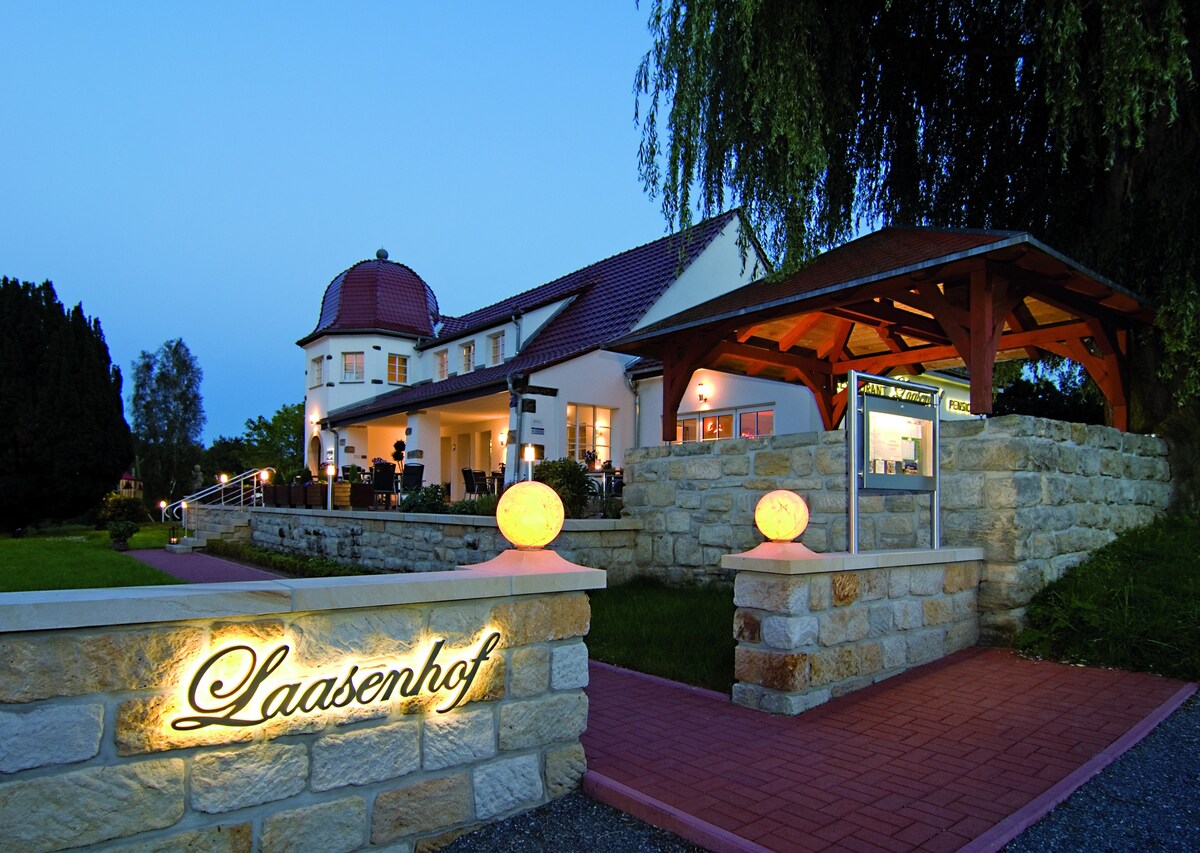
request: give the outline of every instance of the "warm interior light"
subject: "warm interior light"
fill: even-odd
[[[564,510],[562,502],[557,493],[546,484],[534,481],[527,481],[514,484],[505,491],[497,506],[497,522],[503,536],[518,549],[535,549],[543,547],[555,538],[561,530],[564,519]],[[526,452],[532,452],[530,446]]]
[[[756,506],[754,516],[756,525],[762,534],[770,540],[776,542],[789,542],[800,536],[806,528],[809,520],[809,512],[806,502],[798,495],[788,490],[774,490],[764,495]]]

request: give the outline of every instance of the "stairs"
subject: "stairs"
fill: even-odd
[[[203,548],[211,541],[216,540],[246,542],[252,541],[248,513],[239,510],[220,507],[205,507],[202,512],[197,512],[196,528],[191,536],[181,538],[177,544],[166,544],[166,550],[171,553],[190,553],[194,550]]]

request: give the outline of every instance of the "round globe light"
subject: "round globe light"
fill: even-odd
[[[534,481],[523,481],[510,486],[503,494],[497,506],[496,519],[502,535],[515,547],[526,550],[541,548],[554,539],[563,527],[564,509],[558,494],[546,484]]]
[[[754,516],[756,525],[762,534],[770,540],[776,542],[790,542],[802,534],[807,526],[809,518],[809,510],[804,500],[793,492],[785,490],[774,490],[763,496],[756,506]]]

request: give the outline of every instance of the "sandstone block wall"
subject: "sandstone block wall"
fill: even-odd
[[[942,545],[983,547],[986,561],[980,592],[981,628],[985,642],[1007,642],[1016,634],[1030,596],[1121,531],[1146,524],[1168,507],[1171,491],[1166,441],[1152,436],[1125,434],[1110,428],[1072,424],[1016,415],[980,420],[943,422],[941,442]],[[847,551],[847,468],[844,432],[836,431],[640,448],[626,453],[626,513],[643,524],[635,540],[635,572],[675,582],[701,582],[726,575],[719,566],[723,554],[747,550],[763,540],[753,525],[753,508],[763,493],[778,488],[794,490],[806,498],[812,515],[802,542],[817,552]],[[929,497],[922,494],[902,494],[861,496],[859,549],[865,551],[929,546]]]
[[[975,644],[979,634],[977,597],[982,565],[979,559],[956,559],[945,563],[927,552],[909,564],[899,561],[895,566],[789,575],[740,570],[735,577],[735,683],[732,694],[735,703],[774,713],[794,715],[834,698]],[[945,558],[973,556],[957,550]]]
[[[577,787],[586,765],[579,737],[586,724],[588,599],[583,591],[288,613],[286,589],[280,613],[106,626],[0,632],[0,849],[31,853],[93,847],[106,850],[332,851],[425,849],[479,825],[542,804]],[[416,697],[385,705],[364,705],[274,719],[264,726],[177,731],[167,723],[176,718],[197,662],[218,646],[288,641],[298,663],[319,673],[349,659],[394,660],[436,636],[452,647],[488,629],[501,632],[500,646],[481,670],[464,705],[439,714],[433,701]],[[271,609],[273,587],[236,592],[240,608]],[[205,610],[204,598],[189,598],[182,607]],[[227,595],[189,587],[181,596]],[[23,605],[0,595],[0,609]],[[129,604],[118,599],[111,607],[118,612]],[[601,578],[573,588],[602,585]]]
[[[380,572],[418,572],[439,571],[481,563],[510,547],[499,531],[494,518],[476,516],[256,508],[248,512],[252,544],[286,553],[320,555]],[[619,583],[634,576],[636,538],[641,525],[634,519],[606,520],[571,520],[565,521],[563,530],[549,547],[572,563],[607,570],[610,583]],[[202,506],[193,510],[197,528],[230,512],[226,508]]]

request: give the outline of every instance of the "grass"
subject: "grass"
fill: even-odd
[[[0,592],[171,584],[179,581],[123,553],[112,550],[107,531],[98,531],[84,525],[64,525],[46,529],[19,539],[0,539]],[[130,541],[130,549],[161,548],[167,541],[168,525],[146,522]]]
[[[343,563],[324,557],[282,553],[243,543],[216,540],[208,543],[205,549],[209,554],[295,578],[350,576],[373,573],[371,569],[360,565]]]
[[[1200,516],[1174,515],[1124,534],[1038,593],[1028,607],[1029,628],[1019,638],[1020,649],[1031,655],[1084,664],[1151,672],[1188,680],[1200,679],[1200,524]]]
[[[591,657],[611,664],[722,692],[728,692],[733,682],[733,663],[735,642],[732,636],[734,609],[732,590],[728,585],[714,584],[697,587],[669,587],[651,579],[639,579],[627,584],[591,592],[592,620],[587,641]]]

